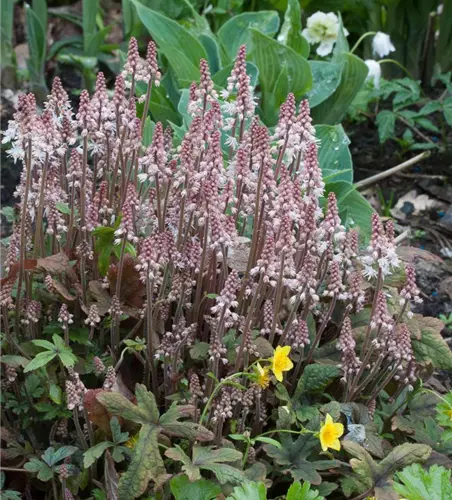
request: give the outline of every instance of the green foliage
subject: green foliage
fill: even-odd
[[[32,473],[37,474],[38,479],[44,482],[50,481],[54,475],[58,473],[61,462],[66,458],[74,454],[79,449],[74,446],[63,446],[57,449],[50,447],[41,455],[41,459],[33,458],[31,460],[24,464],[24,469]],[[69,472],[75,472],[75,467],[69,464],[67,466]]]
[[[129,436],[129,432],[121,432],[120,426],[117,418],[113,417],[110,422],[110,425],[113,441],[103,441],[88,449],[84,454],[84,467],[87,469],[101,457],[107,449],[110,449],[111,455],[114,461],[118,463],[124,460],[124,455],[130,455],[130,449],[120,444],[127,442]]]
[[[236,483],[246,480],[243,472],[227,463],[240,461],[242,458],[242,453],[237,450],[226,448],[215,449],[211,447],[194,447],[192,453],[192,459],[185,453],[181,447],[176,445],[174,448],[170,448],[165,451],[165,455],[173,460],[182,462],[182,469],[187,475],[190,481],[196,481],[201,479],[201,470],[211,471],[216,477],[221,484],[228,483]]]
[[[235,487],[231,495],[227,497],[227,500],[267,500],[267,495],[266,488],[264,483],[248,482]]]
[[[31,82],[36,86],[37,91],[42,92],[46,90],[46,86],[44,72],[44,68],[47,46],[47,3],[43,0],[34,0],[31,6],[25,2],[26,28],[26,32],[29,51],[29,57],[27,64]]]
[[[97,396],[98,401],[102,403],[112,415],[116,415],[141,425],[138,441],[134,449],[131,462],[127,470],[121,477],[119,481],[118,492],[119,496],[128,495],[137,498],[143,494],[151,480],[157,485],[163,484],[167,478],[165,467],[158,446],[158,435],[162,432],[168,432],[172,434],[203,441],[213,439],[212,433],[199,424],[187,421],[180,423],[179,418],[186,416],[187,408],[173,404],[169,410],[160,417],[154,395],[146,390],[145,386],[137,384],[136,391],[137,405],[133,404],[121,394],[105,392]]]
[[[40,339],[32,341],[34,345],[45,349],[45,351],[38,353],[27,365],[24,370],[25,373],[44,367],[55,358],[58,358],[65,367],[73,367],[77,361],[77,357],[73,353],[71,348],[65,345],[64,341],[60,336],[56,334],[52,336],[53,344],[49,341]]]
[[[426,471],[420,464],[414,464],[404,468],[402,471],[396,473],[396,478],[401,482],[395,481],[393,485],[394,490],[400,495],[408,500],[423,500],[428,498],[430,500],[452,500],[451,471],[435,464]]]
[[[170,488],[175,500],[215,500],[221,493],[221,489],[218,485],[211,481],[203,479],[201,479],[194,481],[190,481],[186,475],[179,475],[170,480]]]
[[[277,466],[282,472],[289,473],[295,481],[307,481],[315,485],[320,484],[322,479],[318,471],[326,470],[337,465],[336,460],[318,460],[313,457],[314,450],[318,448],[318,439],[311,435],[299,435],[295,441],[289,435],[281,434],[281,440],[282,448],[278,448],[272,445],[264,445],[264,449],[268,456],[272,458]]]
[[[344,441],[343,445],[345,450],[354,457],[349,461],[355,474],[347,479],[354,485],[350,488],[361,493],[363,489],[369,488],[374,489],[377,496],[390,498],[393,490],[393,476],[395,472],[405,467],[414,463],[422,463],[426,461],[430,455],[432,450],[429,446],[418,444],[414,444],[406,443],[396,447],[382,460],[377,464],[368,452],[360,445],[351,441]]]

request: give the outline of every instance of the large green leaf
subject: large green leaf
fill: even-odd
[[[14,16],[14,6],[17,0],[2,3],[2,15],[0,20],[1,36],[1,64],[2,68],[13,64],[13,52],[12,47]]]
[[[431,329],[423,329],[421,333],[421,339],[412,338],[413,349],[417,361],[421,363],[431,363],[435,368],[452,371],[452,352],[439,331]],[[26,372],[27,370],[29,365],[27,365]]]
[[[143,494],[147,488],[149,481],[154,481],[158,487],[164,483],[167,478],[165,467],[160,453],[157,438],[159,431],[158,426],[146,424],[141,427],[138,440],[134,450],[131,462],[125,473],[121,477],[119,481],[118,494],[118,498],[137,498]]]
[[[83,27],[84,49],[86,56],[95,56],[97,51],[96,46],[92,44],[92,40],[96,35],[97,31],[96,22],[96,18],[99,8],[99,0],[83,0]]]
[[[279,25],[279,17],[277,12],[273,11],[261,11],[257,12],[246,12],[233,17],[228,21],[219,29],[217,34],[221,44],[231,61],[235,58],[238,48],[243,44],[247,45],[247,51],[251,52],[251,45],[253,41],[251,30],[253,28],[262,33],[272,37],[278,31]]]
[[[290,47],[305,58],[309,57],[310,47],[308,41],[301,35],[301,12],[300,5],[298,0],[288,0],[287,7],[284,18],[284,21],[279,34],[277,38],[279,42]]]
[[[45,352],[38,353],[27,365],[24,370],[25,373],[35,370],[42,367],[46,365],[56,357],[56,353],[49,351],[43,351]]]
[[[349,183],[353,183],[353,167],[352,160],[348,145],[351,143],[344,131],[342,125],[316,125],[316,137],[320,140],[319,157],[319,162],[325,183],[332,182],[344,181]]]
[[[180,84],[187,86],[194,80],[199,80],[199,63],[200,59],[207,59],[207,54],[202,44],[182,26],[175,21],[157,12],[146,7],[137,0],[132,0],[136,8],[137,14],[151,35],[158,45],[160,50],[165,56],[174,70]]]
[[[309,102],[311,108],[317,106],[333,94],[339,85],[341,78],[341,64],[323,61],[308,61],[312,72],[312,87],[307,94]]]
[[[46,26],[43,26],[40,18],[32,8],[25,2],[26,24],[26,32],[29,50],[28,68],[30,72],[30,76],[34,83],[45,86],[44,76],[43,72],[46,52]]]
[[[312,116],[316,123],[336,124],[342,120],[349,106],[363,85],[368,72],[366,64],[358,57],[350,53],[346,53],[342,55],[342,65],[341,80],[339,85],[332,95],[312,110]]]
[[[192,482],[190,482],[187,476],[181,475],[179,476],[175,476],[170,482],[170,488],[175,500],[213,500],[221,495],[221,489],[218,484],[214,483],[215,482],[203,479]]]
[[[360,236],[367,242],[370,236],[370,222],[371,216],[374,211],[366,199],[348,182],[341,181],[326,184],[326,193],[332,191],[336,194],[339,210],[339,214],[343,223],[348,227],[359,229]]]
[[[310,67],[306,59],[297,53],[292,49],[276,41],[256,30],[252,28],[253,44],[252,58],[259,70],[259,77],[260,83],[264,91],[273,92],[281,71],[284,62],[287,66],[289,85],[289,91],[294,93],[295,97],[300,97],[310,89],[312,84],[312,77]]]
[[[121,394],[114,392],[102,392],[95,397],[111,414],[120,416],[125,419],[141,424],[149,424],[152,420],[152,416],[143,408],[135,405]]]
[[[434,465],[428,470],[424,470],[422,466],[418,464],[414,464],[405,468],[396,474],[397,479],[401,481],[403,484],[395,482],[393,486],[396,492],[400,494],[401,496],[410,500],[422,500],[426,499],[433,500],[452,500],[452,489],[450,479],[451,475],[451,471],[442,466]]]
[[[215,74],[213,75],[212,79],[214,83],[220,87],[225,88],[227,84],[227,79],[231,74],[234,65],[232,63],[227,66],[223,68]],[[257,83],[259,72],[257,66],[251,62],[247,61],[246,64],[246,68],[247,74],[250,78],[250,83],[254,88]]]
[[[257,482],[250,481],[238,486],[236,486],[230,496],[228,496],[226,500],[267,500],[267,493],[266,489],[265,484],[261,482],[257,483]]]
[[[302,377],[299,380],[297,387],[296,394],[299,395],[306,392],[318,392],[322,391],[336,378],[340,376],[340,369],[335,365],[329,365],[311,364],[305,367]]]

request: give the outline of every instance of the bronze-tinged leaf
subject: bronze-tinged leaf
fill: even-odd
[[[87,411],[89,420],[102,430],[105,434],[110,435],[110,422],[111,416],[104,405],[100,403],[98,399],[97,399],[100,394],[108,392],[101,389],[88,389],[84,396],[84,405]]]
[[[163,485],[170,476],[166,472],[162,457],[161,457],[158,445],[157,437],[159,433],[158,426],[145,424],[141,428],[138,440],[134,450],[131,462],[127,470],[121,477],[119,482],[118,495],[119,499],[137,498],[143,494],[147,488],[150,481],[153,481],[157,487]]]
[[[56,280],[53,280],[53,285],[59,295],[61,295],[65,300],[69,301],[73,301],[77,298],[76,297],[72,295],[69,291],[63,284]]]
[[[57,253],[48,257],[37,259],[37,263],[36,268],[47,272],[51,274],[61,274],[70,271],[71,269],[69,262],[69,259],[66,253],[62,252]]]
[[[103,288],[102,284],[98,281],[93,280],[88,283],[88,292],[93,304],[97,305],[98,312],[100,316],[107,314],[111,306],[111,298],[107,290]]]
[[[143,305],[146,292],[146,288],[140,279],[139,273],[136,269],[136,260],[129,254],[125,254],[123,264],[123,268],[121,276],[120,297],[121,301],[127,306],[132,306],[130,307],[141,309]],[[116,285],[118,270],[116,264],[111,265],[107,275],[112,290],[116,289]]]
[[[14,283],[18,275],[20,266],[18,261],[10,266],[8,274],[6,277],[1,279],[0,283],[2,287],[7,284]],[[36,269],[37,263],[37,259],[24,259],[24,271],[32,271]]]
[[[107,500],[119,500],[118,491],[119,476],[115,468],[115,463],[113,459],[109,450],[106,450],[105,455],[104,475],[105,487],[107,495]]]
[[[379,477],[391,477],[394,472],[414,463],[423,463],[428,459],[432,451],[430,447],[426,445],[420,444],[405,443],[398,446],[391,451],[388,456],[381,461],[378,465],[378,473]],[[376,483],[378,486],[378,479]]]

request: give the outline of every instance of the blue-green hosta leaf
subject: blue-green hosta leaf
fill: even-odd
[[[271,37],[278,31],[279,25],[279,17],[277,12],[273,11],[260,11],[258,12],[246,12],[233,17],[228,21],[219,29],[217,34],[221,44],[225,51],[231,61],[235,58],[239,47],[244,44],[247,46],[247,52],[250,53],[252,48],[253,38],[250,29],[254,29],[262,33]]]
[[[207,55],[205,50],[201,43],[187,30],[175,21],[157,12],[146,7],[137,0],[133,0],[137,14],[171,65],[176,75],[179,82],[188,86],[194,80],[199,80],[199,63],[200,59],[207,59]]]
[[[309,57],[310,47],[308,41],[301,35],[301,12],[300,5],[298,0],[288,0],[286,12],[285,11],[284,21],[279,34],[277,38],[279,42],[290,47],[305,58]]]
[[[46,48],[46,26],[43,26],[41,17],[30,7],[28,3],[25,3],[26,27],[26,32],[29,50],[28,66],[32,79],[37,83],[44,84],[43,75],[43,68],[45,60]]]
[[[353,167],[351,155],[349,149],[350,141],[343,129],[342,125],[316,125],[316,135],[321,143],[319,149],[319,163],[322,170],[323,178],[325,183],[341,181],[353,183]]]
[[[289,92],[293,92],[295,97],[299,98],[311,88],[312,82],[312,77],[310,67],[306,59],[289,47],[285,46],[256,30],[252,28],[253,44],[252,58],[259,70],[259,77],[260,83],[264,91],[271,92],[275,90],[275,86],[281,73],[281,68],[285,62],[288,74],[288,86]]]
[[[234,65],[233,62],[227,66],[223,68],[215,74],[213,75],[212,79],[215,84],[220,87],[225,88],[227,84],[227,79],[230,75]],[[246,64],[246,68],[247,74],[250,78],[250,85],[254,87],[256,86],[258,79],[259,71],[257,67],[254,63],[247,61]]]
[[[358,229],[360,236],[364,241],[368,241],[370,234],[370,222],[371,216],[374,211],[367,200],[348,182],[340,181],[326,184],[326,193],[332,191],[336,194],[340,216],[343,224],[347,227]]]
[[[349,53],[344,53],[339,62],[342,66],[341,79],[340,83],[332,95],[326,99],[312,110],[312,115],[316,123],[335,124],[341,121],[350,105],[363,85],[368,72],[367,66],[361,59],[354,55]]]
[[[203,46],[206,52],[211,74],[214,74],[219,71],[221,67],[220,52],[218,44],[215,38],[211,36],[204,34],[199,35],[199,40]]]
[[[312,87],[307,94],[307,95],[311,109],[319,105],[334,93],[340,83],[341,77],[341,64],[323,61],[308,61],[311,69],[313,82],[312,83]]]

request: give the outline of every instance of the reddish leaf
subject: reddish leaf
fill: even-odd
[[[97,400],[97,395],[102,393],[109,392],[102,389],[90,389],[85,393],[84,398],[84,405],[88,413],[88,419],[108,435],[110,432],[110,422],[111,416],[104,406]]]

